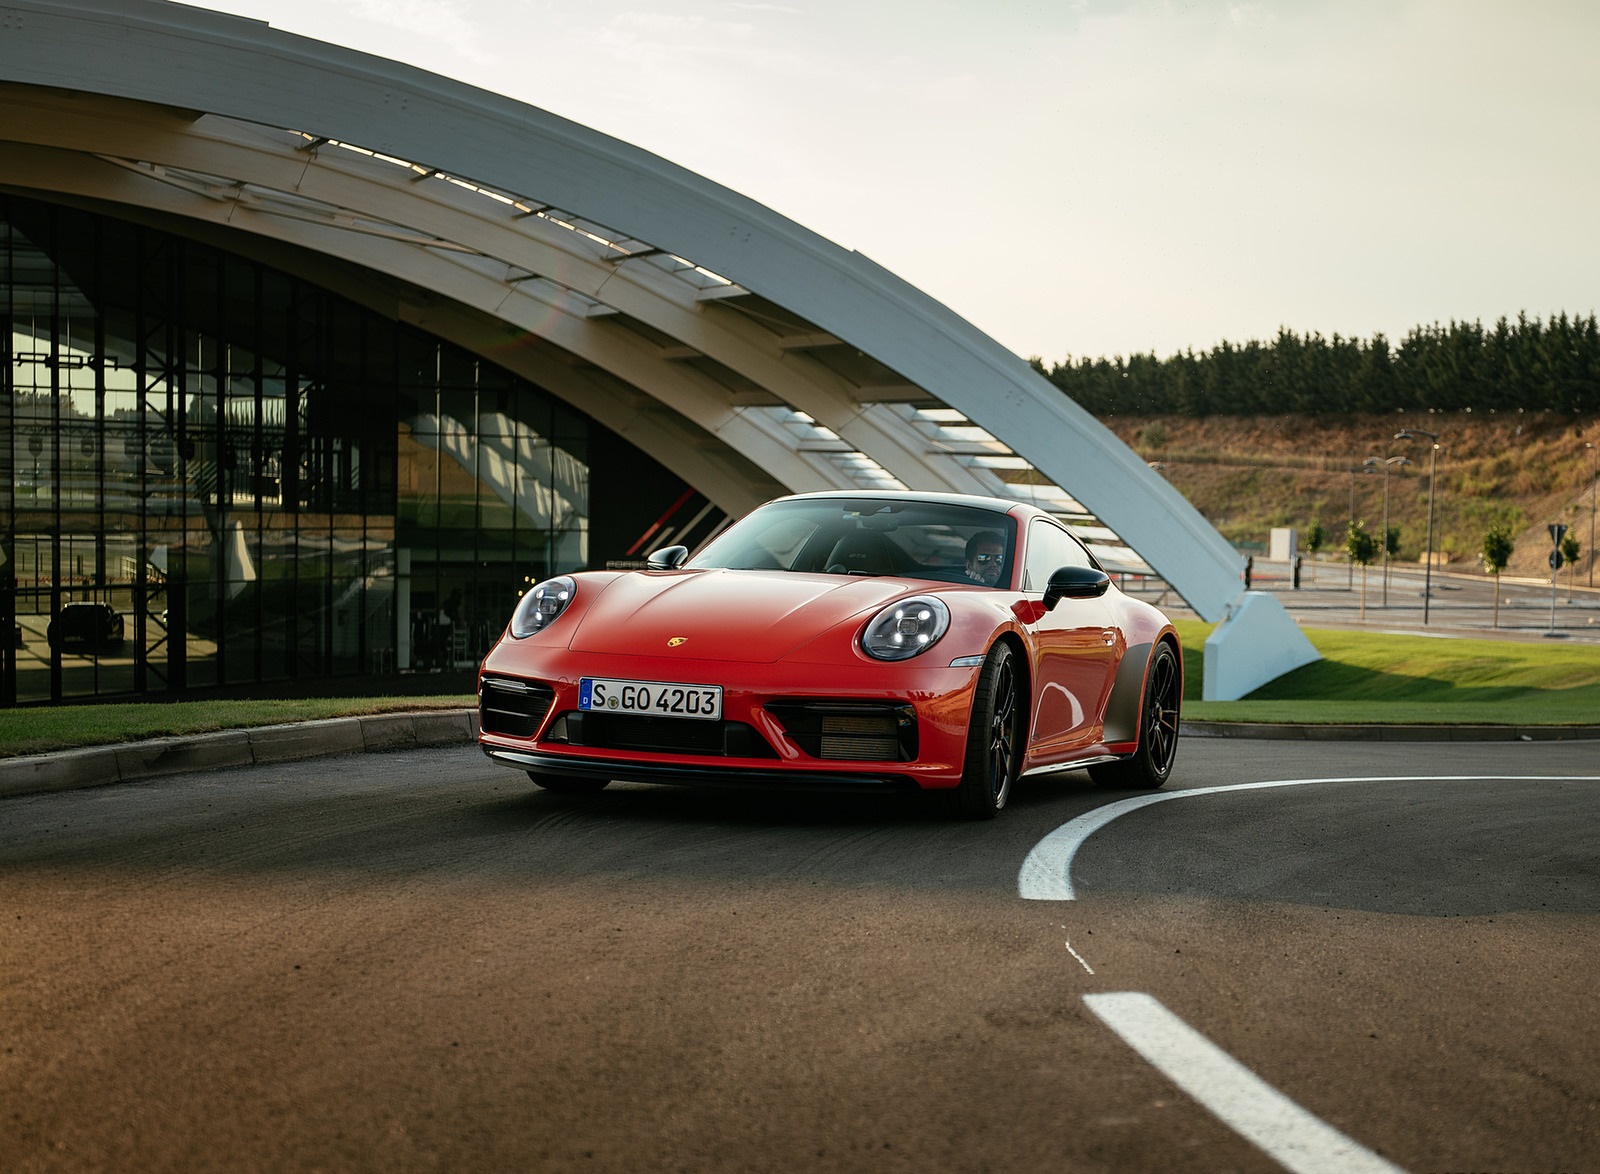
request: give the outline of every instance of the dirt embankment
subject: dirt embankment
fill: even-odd
[[[1401,430],[1424,430],[1438,435],[1434,495],[1434,546],[1456,571],[1479,571],[1483,539],[1494,524],[1507,523],[1516,545],[1507,574],[1548,576],[1549,522],[1566,523],[1583,546],[1575,570],[1581,582],[1591,561],[1592,481],[1600,448],[1600,419],[1549,412],[1407,414],[1382,415],[1213,417],[1107,417],[1101,421],[1162,472],[1229,539],[1243,546],[1265,543],[1273,527],[1295,527],[1303,549],[1310,524],[1318,520],[1326,532],[1325,549],[1342,549],[1349,518],[1361,519],[1376,536],[1383,531],[1386,481],[1389,526],[1399,528],[1400,559],[1420,560],[1427,538],[1431,440],[1417,431],[1413,440],[1394,438]],[[1385,460],[1403,456],[1410,464],[1390,463],[1384,477]]]

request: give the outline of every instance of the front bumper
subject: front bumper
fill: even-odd
[[[480,745],[495,762],[532,773],[650,782],[819,790],[947,789],[959,784],[977,668],[932,664],[751,664],[664,657],[577,655],[567,650],[513,645],[508,640],[490,653],[480,675]],[[721,686],[723,693],[721,732],[689,719],[658,719],[672,724],[657,731],[690,738],[674,748],[589,744],[594,718],[578,709],[578,681],[585,676]],[[818,708],[841,712],[851,708],[898,715],[898,738],[826,741],[795,718],[798,711]],[[520,719],[503,713],[506,697],[526,697]]]

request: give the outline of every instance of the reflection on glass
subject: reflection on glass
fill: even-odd
[[[292,278],[193,241],[20,197],[0,195],[0,327],[10,339],[11,359],[0,373],[0,617],[13,633],[0,663],[0,705],[337,676],[470,668],[497,636],[526,575],[585,565],[590,473],[582,458],[588,423],[538,389],[468,353]],[[121,640],[50,642],[50,623],[79,604],[94,604],[122,624]]]

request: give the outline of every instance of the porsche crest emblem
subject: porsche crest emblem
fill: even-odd
[[[667,643],[670,648],[675,648],[687,642],[687,637],[678,636],[670,638]]]

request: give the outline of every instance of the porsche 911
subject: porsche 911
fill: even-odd
[[[1029,505],[975,496],[905,492],[825,492],[780,498],[754,510],[692,554],[681,545],[655,551],[644,570],[594,570],[554,576],[528,589],[479,672],[480,746],[490,757],[555,792],[592,792],[614,781],[858,791],[901,790],[935,794],[959,817],[987,820],[1001,811],[1021,778],[1084,769],[1096,784],[1135,789],[1160,788],[1174,769],[1183,685],[1181,648],[1173,626],[1157,608],[1122,591],[1083,543],[1052,516]]]

